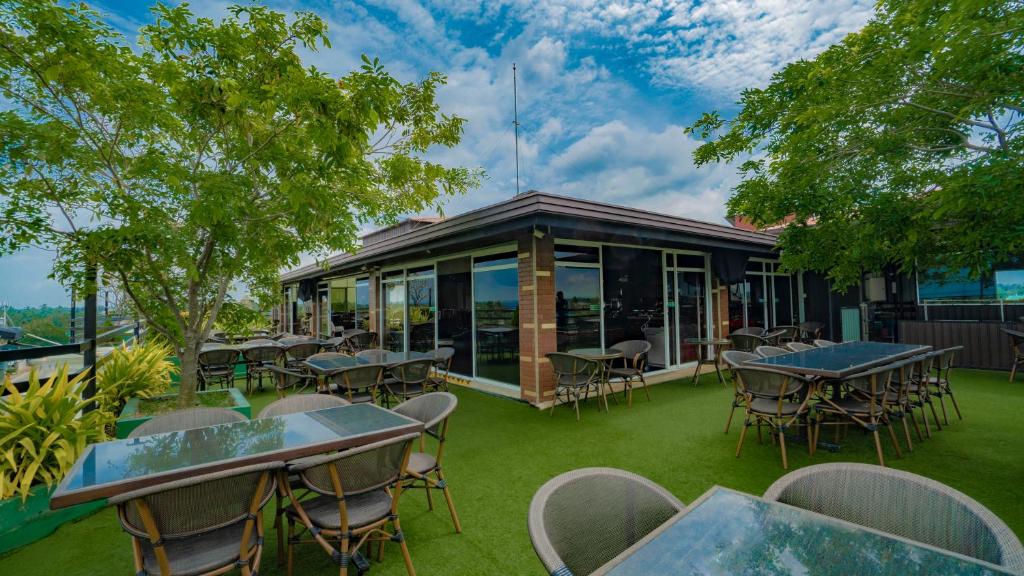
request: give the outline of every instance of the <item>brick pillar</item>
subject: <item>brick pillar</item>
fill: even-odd
[[[535,405],[540,405],[553,399],[554,379],[550,364],[545,355],[556,350],[555,302],[554,293],[554,263],[553,240],[549,235],[539,239],[532,234],[519,238],[520,318],[520,376],[521,398]]]
[[[713,278],[713,290],[712,297],[714,314],[713,319],[714,333],[714,337],[719,338],[727,338],[729,334],[729,300],[728,285],[722,282],[718,278]]]
[[[379,272],[371,271],[368,278],[369,296],[369,331],[377,333],[379,338],[383,337],[379,328],[380,309],[379,305],[380,287],[379,282],[380,276]]]

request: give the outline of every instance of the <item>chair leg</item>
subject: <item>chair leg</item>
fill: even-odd
[[[907,423],[907,414],[909,414],[909,410],[901,415],[900,419],[902,423],[904,430],[905,434],[905,438],[908,445],[908,451],[913,451],[914,449],[910,434],[909,426]]]
[[[788,469],[788,464],[785,440],[784,430],[781,428],[779,428],[778,433],[779,444],[781,452],[782,460],[783,465],[784,469]]]
[[[923,442],[924,439],[921,432],[919,424],[917,422],[915,414],[913,409],[909,411],[908,415],[914,428],[919,442]]]
[[[954,394],[950,391],[947,392],[951,400],[955,411],[958,417],[961,421],[963,419]]]
[[[581,421],[580,420],[579,401],[579,396],[577,391],[574,395],[574,407],[575,409],[577,422]]]
[[[887,421],[885,424],[895,451],[898,458],[902,458],[902,452],[899,445],[895,432],[890,422]]]
[[[726,424],[724,433],[728,433],[734,414],[737,405],[735,401],[733,401]]]
[[[287,536],[288,544],[286,574],[288,576],[292,576],[293,572],[293,562],[295,541],[293,541],[294,535],[294,521],[290,518],[288,518],[288,532]]]
[[[938,430],[941,431],[942,427],[939,421],[937,413],[933,403],[929,397],[926,401],[932,413],[935,424]]]
[[[925,427],[925,432],[928,439],[932,438],[932,434],[931,427],[927,418],[924,408],[923,402],[921,406],[922,414],[922,420]]]
[[[1015,376],[1017,369],[1018,365],[1018,361],[1015,360],[1011,368],[1009,379],[1009,382],[1014,382]]]
[[[648,386],[644,377],[642,373],[639,376],[640,381],[642,385],[645,395],[647,401],[650,401],[650,397],[649,393]]]
[[[885,466],[881,443],[877,428],[872,431],[876,449],[877,455],[879,461],[879,465],[884,467]]]
[[[424,490],[425,488],[426,497],[428,504],[428,510],[433,511],[433,504],[432,500],[431,487],[429,483],[425,481]]]
[[[742,448],[747,428],[750,426],[749,415],[745,415],[744,424],[741,431],[736,450],[735,457],[739,458]]]
[[[399,539],[400,546],[402,553],[404,562],[409,576],[415,576],[415,572],[405,538],[403,537]],[[398,518],[396,517],[393,522],[396,535],[401,532]]]
[[[441,470],[437,470],[437,476],[439,480],[439,484],[443,486],[443,493],[445,497],[455,529],[456,533],[461,533],[462,531],[461,525],[451,496],[449,487],[443,476]]]

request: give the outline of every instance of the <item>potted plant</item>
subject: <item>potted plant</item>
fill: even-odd
[[[82,517],[104,506],[103,500],[55,511],[49,510],[49,496],[89,443],[104,440],[107,416],[98,410],[84,412],[93,401],[82,399],[85,373],[69,379],[64,367],[43,383],[32,373],[27,390],[20,393],[7,376],[3,379],[6,394],[0,402],[0,553],[32,542],[48,535],[62,523]]]
[[[114,350],[99,363],[97,375],[97,398],[99,408],[113,420],[114,433],[119,438],[123,438],[148,419],[165,412],[180,409],[176,392],[172,392],[172,378],[179,370],[171,360],[171,348],[160,341],[150,340],[145,343],[137,343],[132,346],[124,345]],[[194,405],[224,407],[233,409],[250,418],[251,410],[247,400],[237,389],[232,389],[202,392],[198,393]]]

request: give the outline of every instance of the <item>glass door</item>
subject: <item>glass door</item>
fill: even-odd
[[[665,255],[668,267],[667,280],[669,298],[668,306],[670,329],[670,362],[676,365],[698,360],[699,355],[698,345],[687,343],[687,339],[705,338],[708,332],[708,293],[707,289],[706,260],[704,254],[669,254]]]
[[[329,338],[333,336],[331,328],[331,324],[330,315],[331,311],[330,302],[330,293],[329,286],[326,282],[318,285],[318,297],[317,299],[318,305],[317,309],[319,318],[318,321],[318,336],[322,338]]]
[[[385,350],[404,353],[406,349],[405,342],[405,319],[406,289],[403,271],[398,271],[385,274],[381,289],[383,294],[383,327],[381,344]]]
[[[415,352],[427,352],[435,349],[435,316],[436,312],[435,289],[435,277],[433,265],[426,267],[408,270],[406,278],[407,293],[409,338],[408,349]]]
[[[564,352],[579,348],[602,347],[602,310],[600,248],[593,246],[583,246],[555,244],[555,305],[556,311],[557,351]]]
[[[474,258],[473,267],[473,301],[475,356],[475,376],[515,386],[519,386],[519,333],[518,260],[515,251]]]

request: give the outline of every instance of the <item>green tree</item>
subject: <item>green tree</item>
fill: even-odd
[[[220,21],[194,17],[186,6],[154,6],[154,22],[141,29],[138,45],[133,48],[89,7],[50,0],[0,1],[0,84],[6,107],[0,114],[0,153],[6,161],[0,169],[0,248],[8,251],[30,243],[57,248],[53,275],[66,284],[83,284],[83,262],[95,263],[105,277],[114,277],[151,328],[170,341],[181,360],[181,404],[193,404],[198,351],[214,325],[229,288],[241,282],[266,303],[275,297],[279,269],[297,263],[299,253],[353,249],[358,227],[368,221],[393,222],[399,215],[432,207],[442,194],[460,193],[474,186],[480,175],[477,170],[439,165],[424,158],[432,146],[454,147],[461,139],[463,119],[441,113],[434,94],[446,78],[434,72],[418,83],[399,83],[375,60],[364,58],[361,68],[337,80],[301,62],[298,51],[329,47],[324,21],[310,13],[283,14],[259,6],[231,7]]]
[[[768,87],[743,91],[738,116],[726,121],[718,112],[706,113],[687,131],[708,140],[693,153],[696,164],[741,160],[742,179],[728,205],[730,214],[750,216],[756,224],[773,224],[795,215],[780,237],[781,257],[787,268],[823,271],[841,287],[859,281],[861,273],[893,264],[905,271],[939,266],[951,271],[968,268],[976,277],[1024,252],[1024,138],[1020,137],[1024,110],[1024,4],[1018,0],[882,0],[868,25],[812,59],[791,63],[774,75]]]

